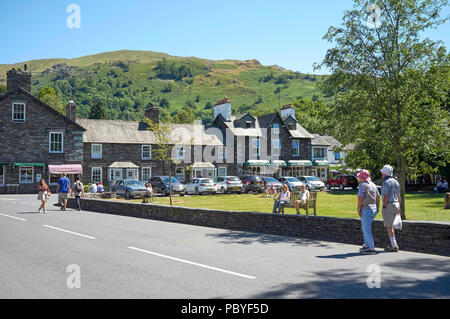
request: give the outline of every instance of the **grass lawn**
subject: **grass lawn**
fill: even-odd
[[[183,196],[185,197],[173,196],[173,202],[174,206],[180,206],[222,210],[247,211],[270,213],[272,212],[273,202],[272,198],[263,198],[259,195],[247,194],[234,194],[232,195],[217,195]],[[444,194],[425,193],[422,192],[418,193],[410,193],[406,194],[406,215],[408,220],[439,221],[450,221],[450,210],[443,209],[444,205]],[[357,204],[357,200],[356,191],[331,191],[318,193],[317,214],[323,216],[344,217],[355,218],[359,217],[356,210]],[[153,203],[167,205],[169,204],[169,198],[157,197]],[[295,214],[295,208],[289,208],[284,211],[288,214]],[[381,213],[379,213],[376,219],[382,219]],[[132,200],[135,202],[140,202],[140,200]],[[301,211],[303,215],[305,211]]]

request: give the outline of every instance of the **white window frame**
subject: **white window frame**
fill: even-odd
[[[4,186],[5,184],[6,168],[6,166],[4,165],[0,165],[1,169],[2,167],[2,172],[4,173],[0,174],[0,178],[1,176],[2,178],[0,182],[0,186]]]
[[[280,133],[280,125],[276,123],[277,124],[273,124],[273,134],[275,135],[279,135]]]
[[[91,147],[91,158],[94,159],[101,159],[102,157],[102,144],[92,144]],[[99,153],[95,153],[94,151],[94,147],[96,147],[99,146],[100,148],[100,149]]]
[[[126,179],[140,180],[139,179],[139,169],[137,168],[127,168],[126,171]],[[129,172],[134,172],[132,178],[129,177]]]
[[[94,183],[101,182],[103,181],[103,175],[102,177],[103,171],[102,167],[91,167],[91,182],[96,182]],[[94,181],[94,170],[99,170],[100,172],[100,180],[96,181],[95,179]]]
[[[19,169],[19,184],[33,184],[34,182],[34,166],[20,166]],[[26,170],[30,169],[30,167],[32,171],[31,176],[31,181],[28,181],[22,182],[21,177],[22,173],[21,175],[22,170]]]
[[[298,140],[292,140],[292,144],[293,154],[294,157],[299,157],[300,155],[300,144]],[[298,144],[297,145],[296,149],[295,147],[294,149],[294,143]]]
[[[64,153],[64,133],[62,132],[58,132],[54,131],[56,132],[49,132],[49,153],[54,154],[59,154]],[[61,151],[52,151],[52,136],[53,134],[57,134],[61,135]]]
[[[220,177],[226,177],[227,175],[227,167],[218,167],[217,172],[217,176]],[[224,174],[220,174],[221,169],[222,170],[224,170]]]
[[[176,159],[178,159],[183,160],[185,157],[185,148],[183,147],[177,147],[176,150]],[[181,150],[182,152],[182,157],[180,154]]]
[[[148,160],[152,159],[152,145],[142,145],[141,150],[141,156],[142,160]],[[144,156],[144,148],[148,148],[147,147],[149,148],[148,153],[149,151],[149,155],[148,157]]]
[[[219,146],[218,149],[218,160],[226,160],[226,146]]]
[[[150,181],[150,180],[152,177],[152,167],[151,167],[145,166],[147,167],[142,167],[141,171],[141,175],[142,181],[146,181],[146,182]],[[144,180],[144,170],[147,169],[149,170],[149,174],[148,178]]]
[[[326,159],[327,155],[327,151],[326,148],[322,147],[315,147],[317,148],[313,148],[313,154],[312,154],[314,159]],[[319,157],[318,158],[315,154],[316,150],[321,150],[322,153],[323,151],[323,156]]]
[[[12,122],[17,123],[25,123],[26,121],[26,103],[22,102],[13,102],[12,105]],[[15,113],[15,105],[23,105],[23,120],[18,120],[14,118]]]
[[[260,154],[260,140],[256,138],[254,139],[252,139],[252,156],[259,156]],[[255,142],[257,142],[256,145],[255,147]],[[256,154],[255,152],[256,149]]]
[[[110,168],[108,171],[108,180],[111,182],[119,180],[122,180],[123,173],[123,169],[121,168]],[[118,172],[116,171],[120,172],[120,177],[115,178],[117,177],[116,176],[115,172]]]
[[[280,139],[273,139],[272,142],[272,156],[281,156],[281,143]],[[275,152],[275,150],[278,150],[278,152]],[[279,143],[276,143],[277,142]]]

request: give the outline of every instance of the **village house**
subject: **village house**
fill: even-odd
[[[24,71],[13,69],[7,72],[7,92],[0,96],[0,134],[2,138],[0,144],[0,193],[37,193],[36,183],[42,178],[54,185],[62,172],[72,174],[80,174],[82,170],[83,140],[83,133],[86,129],[74,121],[75,115],[72,101],[67,106],[68,116],[61,114],[31,94],[31,73],[26,71],[26,66]]]

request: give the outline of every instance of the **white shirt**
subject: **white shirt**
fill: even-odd
[[[96,193],[97,191],[97,186],[95,183],[91,185],[90,192],[92,193]]]

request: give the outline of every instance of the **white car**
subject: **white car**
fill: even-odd
[[[290,192],[297,191],[301,191],[301,186],[304,185],[303,183],[296,178],[294,177],[285,176],[285,177],[280,178],[279,180],[282,184],[286,184],[288,187]]]
[[[301,182],[305,184],[308,190],[324,190],[326,186],[325,185],[325,184],[316,177],[314,176],[300,176],[298,177],[297,177]]]
[[[193,194],[198,195],[207,193],[212,194],[216,194],[217,192],[217,185],[212,179],[208,178],[193,178],[190,183],[186,184],[185,190],[187,194]]]
[[[223,177],[219,177],[215,179],[216,185],[217,183],[217,188],[218,192],[223,194],[226,193],[230,193],[234,192],[241,193],[243,192],[243,186],[242,182],[239,177],[233,176],[225,176]]]

